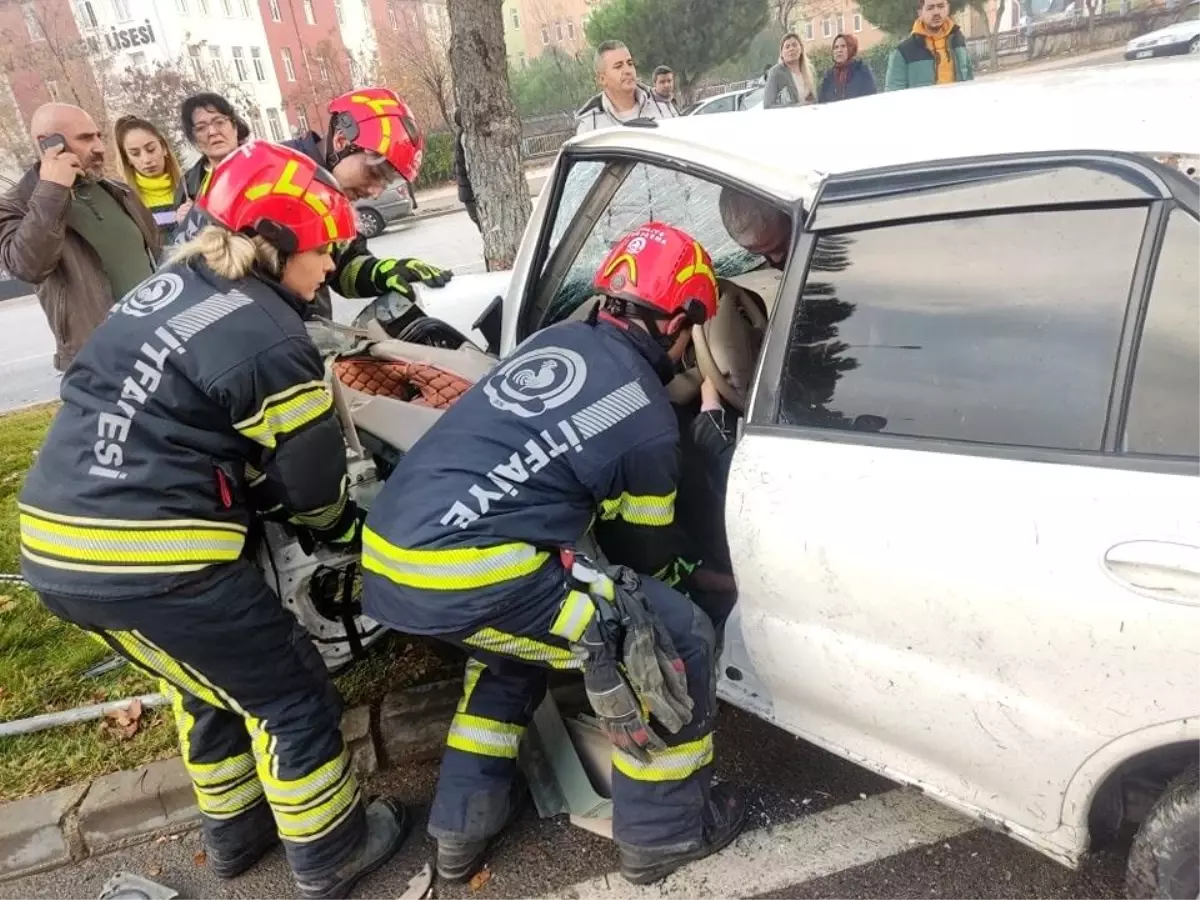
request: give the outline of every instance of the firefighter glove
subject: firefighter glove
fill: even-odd
[[[405,278],[409,281],[419,281],[430,287],[443,287],[450,281],[453,275],[452,271],[439,269],[427,263],[417,259],[403,259],[398,261],[398,267]]]

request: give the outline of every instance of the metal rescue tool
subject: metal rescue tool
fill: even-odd
[[[410,880],[406,889],[400,896],[400,900],[420,900],[430,895],[433,879],[433,872],[430,864],[426,863],[422,869]]]

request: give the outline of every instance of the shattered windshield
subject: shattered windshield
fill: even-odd
[[[633,168],[607,203],[552,299],[539,328],[567,319],[592,295],[592,282],[596,272],[610,249],[623,234],[652,221],[662,221],[683,229],[700,242],[712,257],[717,276],[729,278],[754,270],[764,263],[763,258],[748,252],[732,239],[723,225],[718,204],[721,187],[698,177],[639,162]],[[606,164],[598,162],[580,162],[572,166],[555,219],[550,240],[551,253],[557,247]]]

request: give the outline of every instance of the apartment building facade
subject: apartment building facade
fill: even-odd
[[[851,34],[858,40],[860,53],[885,40],[886,34],[867,20],[853,0],[815,0],[803,4],[792,17],[791,28],[801,35],[806,45],[831,46],[835,36],[840,33]]]

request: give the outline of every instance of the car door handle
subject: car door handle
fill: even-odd
[[[1116,544],[1106,552],[1104,559],[1106,569],[1117,581],[1145,595],[1171,602],[1200,606],[1200,547],[1167,541],[1130,541]]]

